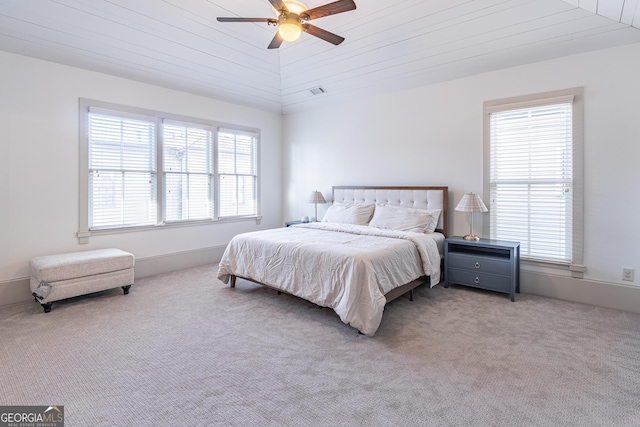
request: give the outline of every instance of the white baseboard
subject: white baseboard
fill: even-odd
[[[0,281],[0,306],[7,305],[19,302],[23,302],[29,300],[33,300],[30,289],[30,279],[28,278],[23,278],[6,281]]]
[[[521,292],[581,303],[631,312],[640,313],[640,287],[585,279],[577,279],[570,277],[532,271],[521,270],[520,280]]]
[[[220,261],[227,245],[199,249],[176,253],[166,254],[138,259],[135,262],[135,278],[140,278],[202,265],[216,263]]]
[[[207,264],[211,264],[219,262],[224,252],[226,246],[215,246],[206,248],[143,258],[139,258],[135,260],[135,278],[140,278],[149,276]],[[12,304],[27,301],[33,299],[30,289],[30,279],[27,277],[4,281],[0,281],[0,306]]]

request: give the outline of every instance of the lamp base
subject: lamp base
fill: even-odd
[[[463,236],[464,241],[465,240],[474,241],[479,241],[480,239],[480,237],[476,235],[470,234]]]

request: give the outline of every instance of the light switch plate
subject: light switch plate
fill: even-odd
[[[633,282],[634,280],[634,269],[628,268],[623,268],[623,271],[622,280],[626,281],[630,281]]]

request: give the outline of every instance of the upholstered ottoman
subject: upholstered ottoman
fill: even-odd
[[[45,313],[50,312],[52,303],[59,300],[118,287],[122,287],[124,294],[128,294],[129,290],[134,280],[134,255],[118,249],[101,249],[96,250],[39,257],[31,259],[30,264],[31,273],[30,280],[30,287],[35,300],[43,306]]]

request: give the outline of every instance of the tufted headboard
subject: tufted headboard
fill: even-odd
[[[440,209],[442,210],[436,231],[437,231],[447,236],[448,230],[448,187],[444,186],[435,187],[433,186],[415,187],[371,186],[333,186],[333,202],[342,203],[374,203],[416,208],[425,209]]]

